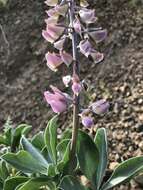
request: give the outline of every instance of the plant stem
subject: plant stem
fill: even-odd
[[[73,74],[75,74],[79,75],[79,68],[77,60],[77,36],[76,32],[75,32],[73,27],[73,23],[75,16],[74,14],[75,10],[75,4],[74,0],[70,0],[69,3],[69,16],[70,26],[72,29],[71,35],[72,45],[73,62]],[[71,149],[71,162],[74,159],[76,150],[77,138],[78,134],[79,118],[78,113],[79,115],[79,96],[78,96],[74,93],[73,97],[74,101],[73,108],[73,127],[72,132]]]

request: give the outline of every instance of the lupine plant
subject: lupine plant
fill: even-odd
[[[21,125],[16,128],[9,127],[5,129],[4,134],[0,136],[0,144],[3,144],[2,148],[0,166],[0,190],[37,190],[41,189],[46,190],[108,190],[118,185],[129,181],[143,169],[143,156],[131,158],[118,165],[113,172],[107,179],[106,172],[108,161],[108,151],[107,136],[105,128],[97,129],[95,137],[91,138],[87,133],[79,129],[80,123],[87,129],[91,129],[94,125],[94,115],[102,116],[108,112],[110,104],[107,100],[101,99],[87,106],[81,105],[80,96],[85,89],[85,85],[83,81],[80,77],[80,62],[79,57],[82,53],[86,57],[87,63],[89,58],[94,64],[98,64],[103,61],[105,55],[96,49],[98,44],[104,40],[107,36],[107,30],[94,26],[98,20],[93,9],[90,9],[90,4],[85,0],[78,1],[72,0],[46,0],[45,3],[49,8],[46,12],[48,18],[45,20],[46,24],[46,29],[42,31],[42,35],[48,43],[52,43],[56,51],[46,53],[45,57],[47,65],[52,71],[57,72],[62,67],[66,67],[67,75],[62,77],[63,84],[72,91],[68,94],[63,92],[53,85],[50,86],[51,90],[44,92],[45,101],[49,104],[56,115],[49,121],[45,130],[38,133],[30,138],[26,137],[27,133],[31,127],[26,125]],[[57,130],[59,126],[58,119],[63,113],[68,111],[71,107],[73,110],[73,114],[72,129],[67,129],[59,138]],[[88,181],[88,185],[81,180],[81,176],[85,176]],[[68,43],[70,48],[65,48]]]

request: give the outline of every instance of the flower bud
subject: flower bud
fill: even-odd
[[[66,110],[68,106],[68,101],[67,96],[58,89],[55,87],[51,86],[53,92],[49,92],[49,91],[44,92],[44,95],[47,102],[51,107],[54,112],[57,113],[61,113],[65,111],[66,111]]]
[[[82,122],[83,126],[88,127],[88,128],[93,126],[94,125],[93,118],[89,116],[84,116],[86,117],[82,117]]]
[[[102,99],[100,100],[99,100],[94,103],[90,106],[92,111],[96,114],[98,115],[102,115],[106,113],[109,109],[110,105],[109,104],[106,100]]]
[[[81,35],[81,26],[80,22],[78,18],[75,18],[74,22],[73,20],[73,26],[75,31]]]
[[[78,96],[82,89],[82,83],[81,83],[77,74],[74,74],[72,80],[73,84],[72,85],[72,91]]]
[[[69,75],[62,77],[63,82],[66,87],[68,87],[70,82],[71,82],[71,76]]]

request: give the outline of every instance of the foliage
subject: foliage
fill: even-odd
[[[77,53],[81,53],[92,60],[93,64],[101,63],[104,58],[104,54],[97,51],[94,46],[101,42],[107,37],[107,30],[97,27],[90,27],[98,21],[94,10],[89,9],[89,3],[85,0],[78,1],[70,0],[65,0],[61,1],[55,0],[46,0],[45,3],[52,8],[47,11],[48,19],[46,19],[46,29],[42,31],[42,35],[46,40],[54,45],[56,52],[48,52],[45,56],[47,62],[47,66],[53,71],[57,71],[63,63],[68,67],[73,66],[73,71],[72,76],[68,75],[62,78],[63,82],[66,87],[71,87],[72,95],[63,92],[51,85],[51,91],[44,92],[45,99],[52,109],[57,115],[52,118],[48,123],[46,129],[36,134],[32,137],[28,139],[28,134],[32,127],[23,123],[14,128],[10,119],[8,119],[4,127],[3,134],[0,135],[0,143],[1,147],[0,158],[0,190],[76,190],[106,190],[111,189],[119,184],[127,182],[143,171],[143,156],[131,158],[119,164],[107,181],[105,179],[108,162],[108,147],[106,130],[103,128],[97,130],[94,140],[86,133],[78,129],[79,127],[79,121],[87,128],[91,128],[94,124],[93,116],[98,115],[103,116],[108,110],[110,106],[109,101],[102,99],[95,102],[85,108],[81,105],[79,96],[85,89],[85,83],[79,79],[79,62],[77,58]],[[59,126],[58,117],[62,112],[66,112],[69,107],[73,107],[73,130],[68,129],[59,140],[57,130]],[[88,187],[81,182],[79,173],[87,178],[91,184]],[[65,48],[65,44],[67,40],[71,42],[72,50],[72,56]]]
[[[9,148],[6,153],[1,154],[0,169],[0,189],[7,190],[33,190],[37,189],[38,190],[43,187],[51,190],[58,189],[70,190],[74,189],[81,190],[88,190],[92,189],[103,190],[111,189],[116,186],[124,182],[126,182],[143,170],[143,157],[132,158],[121,163],[113,172],[110,178],[106,182],[104,179],[108,162],[108,150],[106,130],[104,128],[98,129],[95,138],[93,139],[87,134],[79,129],[78,137],[77,150],[77,158],[78,162],[72,174],[69,169],[70,161],[70,144],[71,140],[69,138],[71,135],[71,131],[67,130],[59,140],[57,137],[58,117],[54,116],[48,123],[45,131],[38,133],[32,137],[28,139],[21,133],[20,138],[20,142],[17,147],[16,152],[11,152]],[[91,188],[82,185],[82,181],[78,180],[77,174],[80,171],[89,179],[91,184]],[[8,148],[9,144],[8,143],[4,145]],[[7,133],[7,130],[6,130],[4,135],[4,137]],[[15,136],[15,133],[12,134]],[[11,137],[12,139],[15,137]]]

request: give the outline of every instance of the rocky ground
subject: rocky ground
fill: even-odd
[[[103,118],[99,118],[95,119],[95,126],[92,132],[93,134],[99,126],[106,127],[108,132],[109,146],[110,148],[109,153],[110,161],[109,168],[112,169],[121,161],[131,157],[143,154],[143,65],[143,16],[142,1],[136,0],[129,1],[123,0],[102,0],[95,2],[96,11],[100,22],[103,27],[108,29],[108,38],[101,48],[105,52],[106,58],[103,64],[98,65],[94,65],[84,59],[81,64],[81,74],[86,80],[90,87],[86,95],[90,102],[100,98],[107,98],[112,104],[110,112]],[[44,20],[45,16],[44,11],[46,7],[42,1],[24,0],[9,0],[7,8],[0,8],[0,98],[0,129],[9,115],[15,123],[25,122],[33,125],[33,129],[37,130],[44,127],[47,120],[52,114],[43,99],[43,91],[48,88],[49,84],[57,84],[63,89],[62,83],[58,84],[59,82],[60,73],[53,74],[45,65],[44,54],[47,50],[52,48],[41,38],[41,31],[44,26]],[[118,189],[131,190],[143,189],[132,182],[128,185],[119,187]],[[68,118],[66,113],[62,118],[61,122]],[[68,126],[64,124],[63,127]],[[70,118],[70,113],[68,116]]]

